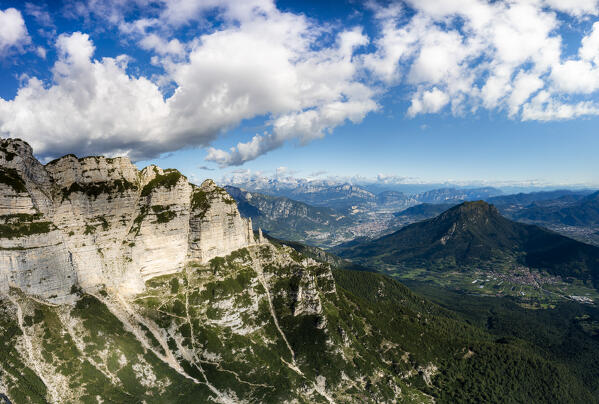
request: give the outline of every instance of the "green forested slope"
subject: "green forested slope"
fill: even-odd
[[[532,338],[522,332],[526,327],[523,313],[518,320],[520,333],[515,332],[511,338],[503,338],[507,333],[487,329],[486,323],[477,321],[464,311],[456,312],[444,309],[413,293],[406,287],[383,275],[364,272],[338,270],[334,272],[337,283],[344,289],[344,294],[377,329],[381,339],[399,342],[416,366],[431,361],[439,366],[439,372],[433,377],[431,386],[419,385],[439,402],[449,403],[484,402],[507,403],[588,403],[599,402],[597,395],[592,393],[596,384],[591,377],[597,371],[588,369],[586,376],[576,371],[575,361],[545,350],[549,343],[535,345],[542,337]],[[549,337],[557,329],[551,326],[548,330],[539,329],[539,334]],[[476,310],[476,304],[482,301],[473,298],[465,304],[473,304],[472,310]],[[431,295],[444,293],[441,288],[429,289]],[[580,357],[591,352],[583,350],[576,355]],[[528,326],[542,327],[539,320]],[[504,318],[512,318],[508,311],[503,311]],[[587,359],[589,363],[595,361],[592,356]],[[458,300],[451,300],[450,307]],[[568,342],[564,337],[559,343]],[[510,326],[502,321],[504,327]]]

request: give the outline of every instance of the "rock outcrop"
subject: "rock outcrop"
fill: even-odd
[[[217,256],[226,255],[235,250],[256,243],[250,221],[241,218],[234,201],[224,190],[208,180],[198,187],[188,182],[187,178],[175,170],[164,170],[152,165],[140,171],[126,158],[84,157],[68,155],[43,165],[33,155],[32,149],[26,142],[16,139],[0,140],[0,289],[17,287],[29,293],[57,301],[67,298],[74,286],[91,289],[103,284],[124,293],[138,293],[144,289],[144,283],[148,278],[180,271],[190,258],[204,263]]]

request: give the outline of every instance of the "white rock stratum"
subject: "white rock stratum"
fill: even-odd
[[[208,179],[199,187],[192,184],[176,170],[163,170],[155,166],[149,166],[140,171],[126,158],[84,157],[68,155],[43,165],[34,157],[30,145],[18,139],[0,139],[0,292],[16,286],[29,294],[56,301],[67,299],[73,287],[80,287],[85,290],[104,285],[125,294],[141,293],[148,278],[181,271],[189,259],[205,263],[217,256],[224,256],[237,249],[257,243],[252,230],[251,221],[241,218],[234,199]]]

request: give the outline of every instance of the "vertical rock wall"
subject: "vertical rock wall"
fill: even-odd
[[[241,218],[233,199],[210,180],[197,187],[189,183],[185,177],[175,170],[163,170],[152,165],[140,171],[126,158],[84,157],[68,155],[44,165],[35,159],[28,144],[18,139],[0,140],[0,283],[0,291],[12,286],[46,298],[60,299],[69,294],[73,285],[89,288],[106,285],[126,293],[136,293],[144,289],[144,282],[149,278],[182,270],[188,258],[204,262],[255,242],[250,221]]]
[[[29,295],[36,295],[46,299],[61,301],[70,293],[73,286],[77,284],[77,275],[71,260],[72,256],[64,243],[59,242],[62,232],[55,230],[47,233],[27,236],[11,240],[2,240],[2,246],[0,250],[0,292],[6,292],[11,287],[19,288]]]
[[[252,227],[251,220],[241,218],[235,201],[224,189],[219,187],[211,180],[207,180],[198,188],[194,189],[192,197],[192,205],[190,221],[189,246],[189,257],[204,263],[217,256],[223,256],[239,248],[255,243]]]

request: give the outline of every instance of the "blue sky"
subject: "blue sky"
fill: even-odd
[[[599,8],[596,0],[453,1],[427,0],[405,2],[226,0],[120,0],[15,2],[0,0],[0,135],[25,138],[43,160],[65,153],[128,155],[141,166],[152,163],[165,167],[176,167],[195,180],[243,175],[382,179],[394,182],[453,182],[457,184],[599,185],[598,149],[599,99]]]

